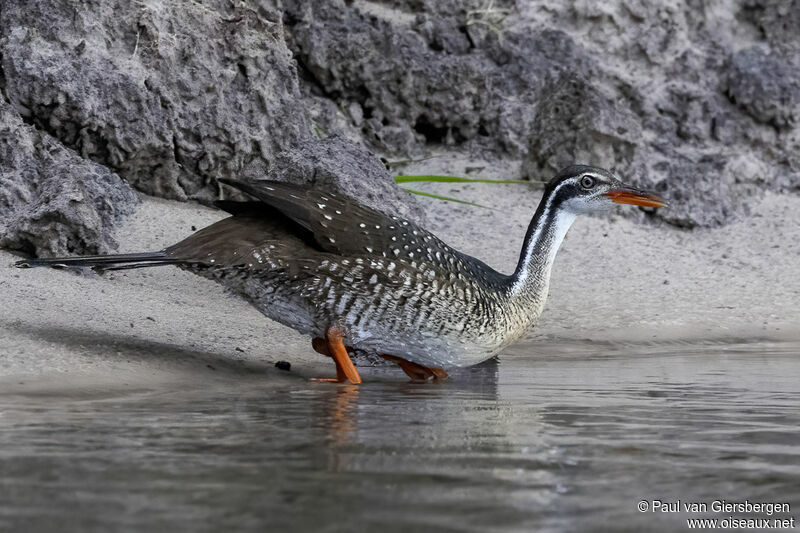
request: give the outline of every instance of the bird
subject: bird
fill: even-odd
[[[450,247],[429,231],[405,218],[376,210],[338,192],[276,181],[223,178],[217,180],[247,194],[251,200],[215,202],[230,216],[208,226],[177,243],[156,252],[32,259],[15,262],[16,267],[91,268],[100,272],[172,265],[215,281],[248,301],[267,317],[312,337],[312,349],[333,359],[337,377],[312,378],[318,381],[359,384],[363,381],[350,356],[355,349],[375,354],[395,363],[414,381],[437,381],[447,378],[449,369],[474,365],[489,359],[534,328],[547,300],[551,272],[557,251],[577,216],[611,209],[616,203],[656,208],[667,206],[658,195],[625,185],[614,173],[594,166],[574,165],[564,168],[548,181],[525,234],[516,268],[511,274],[502,274],[480,260]]]

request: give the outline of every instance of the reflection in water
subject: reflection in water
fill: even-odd
[[[335,446],[340,446],[352,442],[357,426],[357,405],[360,388],[358,385],[349,385],[344,384],[336,386],[333,399],[325,406],[327,411],[325,418],[327,422],[327,429],[330,435],[330,442]]]
[[[64,393],[51,396],[0,397],[0,530],[172,529],[177,531],[294,529],[406,531],[410,529],[539,531],[680,528],[679,517],[642,515],[634,507],[642,499],[787,501],[800,510],[800,390],[796,346],[687,347],[557,351],[538,345],[534,359],[524,349],[478,368],[453,373],[451,380],[436,384],[410,384],[392,368],[366,369],[364,386],[317,384],[287,376],[283,379],[233,374],[195,387],[95,398]]]
[[[465,395],[472,399],[483,399],[490,402],[496,401],[499,364],[495,358],[479,366],[455,371],[452,379],[443,382],[417,383],[409,381],[391,366],[372,369],[370,387],[341,384],[337,385],[322,384],[318,391],[320,395],[314,417],[318,416],[327,434],[325,441],[329,447],[330,456],[329,471],[340,471],[360,468],[358,454],[354,457],[349,446],[367,442],[375,435],[382,438],[390,428],[398,429],[404,434],[416,426],[425,425],[430,432],[446,434],[453,423],[462,424],[466,405],[451,400],[458,395]],[[420,409],[408,409],[409,404],[416,404]]]

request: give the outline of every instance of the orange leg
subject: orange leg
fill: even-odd
[[[317,352],[328,357],[333,357],[329,349],[327,343],[324,339],[317,337],[312,340],[312,347]],[[343,383],[347,379],[341,366],[334,360],[336,366],[337,378],[312,378],[311,381],[326,382],[334,382]]]
[[[396,362],[407,375],[414,381],[426,381],[431,378],[435,381],[447,378],[448,374],[442,368],[429,368],[407,360],[395,356],[385,355],[380,356],[389,361]]]
[[[312,338],[312,347],[316,352],[329,357],[333,357],[328,347],[328,343],[325,339],[318,337]],[[353,351],[353,348],[349,346],[345,346],[345,348],[349,353]]]
[[[326,331],[326,340],[316,338],[312,340],[312,347],[319,353],[333,358],[336,365],[337,374],[337,378],[313,378],[312,381],[335,382],[342,383],[349,380],[352,384],[358,384],[362,381],[360,376],[350,358],[346,348],[343,343],[343,336],[341,330],[334,328],[328,328]]]

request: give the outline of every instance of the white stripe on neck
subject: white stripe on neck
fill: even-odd
[[[511,290],[512,295],[518,293],[528,284],[532,270],[539,271],[544,277],[539,279],[547,286],[551,268],[557,253],[567,233],[577,216],[574,212],[562,208],[555,215],[555,220],[550,224],[552,240],[544,249],[547,255],[533,258],[534,250],[549,236],[544,232],[551,214],[553,201],[561,187],[575,180],[567,180],[556,187],[549,196],[539,219],[535,232],[531,237],[522,253],[519,270]]]

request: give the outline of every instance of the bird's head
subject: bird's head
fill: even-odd
[[[565,168],[546,184],[544,197],[548,199],[551,206],[557,206],[576,215],[599,211],[609,210],[616,204],[628,204],[649,207],[665,207],[667,203],[657,195],[635,188],[624,185],[622,181],[612,173],[602,168],[580,165],[574,165]]]

